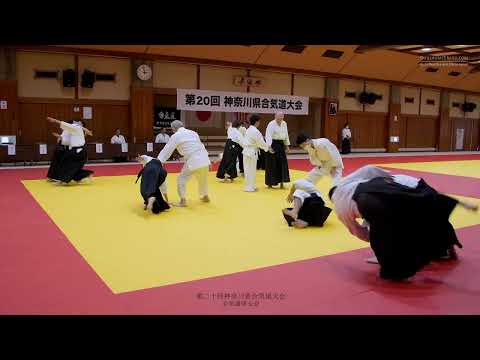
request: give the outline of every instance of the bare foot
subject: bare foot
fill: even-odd
[[[210,202],[210,200],[208,196],[209,195],[205,196],[200,199],[202,202],[206,202],[206,203]]]
[[[295,220],[297,220],[298,216],[299,215],[291,210],[286,209],[285,211],[284,209],[284,213],[289,216],[293,218]]]
[[[296,228],[306,228],[308,225],[308,223],[302,220],[297,219],[297,220],[292,223],[292,225]]]
[[[156,198],[154,197],[150,197],[149,199],[148,197],[147,208],[148,210],[152,210],[154,202],[155,202]]]
[[[181,199],[180,202],[176,203],[172,203],[173,206],[180,207],[185,207],[187,206],[186,201],[185,199]]]

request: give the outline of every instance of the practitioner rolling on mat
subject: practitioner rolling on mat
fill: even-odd
[[[141,163],[143,167],[139,173],[136,181],[136,183],[141,176],[140,192],[144,202],[144,210],[151,210],[155,215],[170,208],[168,202],[167,187],[166,182],[167,172],[163,167],[159,160],[146,155],[137,156],[137,160]]]

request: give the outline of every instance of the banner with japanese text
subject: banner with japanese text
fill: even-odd
[[[177,110],[196,111],[227,112],[256,113],[268,113],[283,112],[284,114],[301,115],[307,115],[309,99],[308,97],[281,95],[231,92],[190,89],[177,89]]]

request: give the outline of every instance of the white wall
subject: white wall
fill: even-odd
[[[358,97],[360,93],[364,91],[364,81],[358,80],[339,80],[339,110],[344,111],[363,111],[363,105],[359,102]],[[346,92],[352,92],[356,93],[356,97],[354,98],[345,97]]]
[[[420,88],[410,87],[401,87],[401,114],[407,114],[418,115],[420,111]],[[414,103],[406,103],[405,100],[406,97],[410,98],[414,98]]]
[[[294,74],[294,95],[299,96],[303,96],[320,98],[324,98],[325,94],[325,78],[316,76],[303,75],[299,74]]]
[[[184,64],[168,62],[155,62],[153,66],[153,86],[157,88],[170,88],[174,89],[178,88],[189,89],[197,89],[197,66],[192,64]]]

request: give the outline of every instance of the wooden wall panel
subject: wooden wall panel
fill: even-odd
[[[154,91],[150,88],[132,88],[131,103],[131,136],[133,141],[137,143],[147,142],[153,140],[153,129]]]
[[[16,81],[8,80],[0,80],[0,100],[7,101],[7,109],[0,109],[0,135],[18,135],[18,127],[17,94],[17,85]]]
[[[346,120],[348,121],[352,132],[352,148],[387,148],[387,144],[386,140],[387,134],[387,127],[388,123],[387,114],[377,113],[353,112],[347,114]],[[345,123],[338,122],[338,135],[340,139],[342,129]],[[337,120],[343,120],[340,116]]]
[[[129,107],[122,105],[96,104],[98,105],[92,105],[93,107],[94,116],[92,121],[87,127],[92,130],[94,134],[93,137],[89,137],[89,141],[92,142],[109,143],[117,128],[120,129],[127,142],[131,142],[132,138],[130,137],[129,120]]]
[[[405,116],[405,142],[403,147],[410,148],[420,148],[437,147],[438,135],[437,137],[439,120],[437,117],[417,116]]]
[[[47,139],[47,122],[45,116],[45,104],[37,103],[19,103],[20,129],[20,136],[17,142],[23,145],[28,145],[40,142],[45,142]]]
[[[478,151],[479,150],[480,142],[480,119],[472,119],[471,141],[471,143],[470,150],[474,151]]]
[[[77,103],[47,102],[49,103],[21,101],[19,104],[19,125],[21,132],[19,143],[26,145],[41,142],[45,142],[49,144],[54,144],[56,140],[51,133],[54,132],[60,133],[61,131],[58,126],[50,123],[46,120],[47,115],[63,121],[67,121],[73,119],[81,119],[82,113],[73,111],[74,107],[92,106],[93,119],[83,120],[85,126],[94,132],[94,137],[87,137],[87,142],[100,142],[104,143],[109,142],[116,129],[120,128],[127,140],[130,141],[129,134],[129,106],[126,104],[117,104],[99,103],[95,104],[83,103]]]

